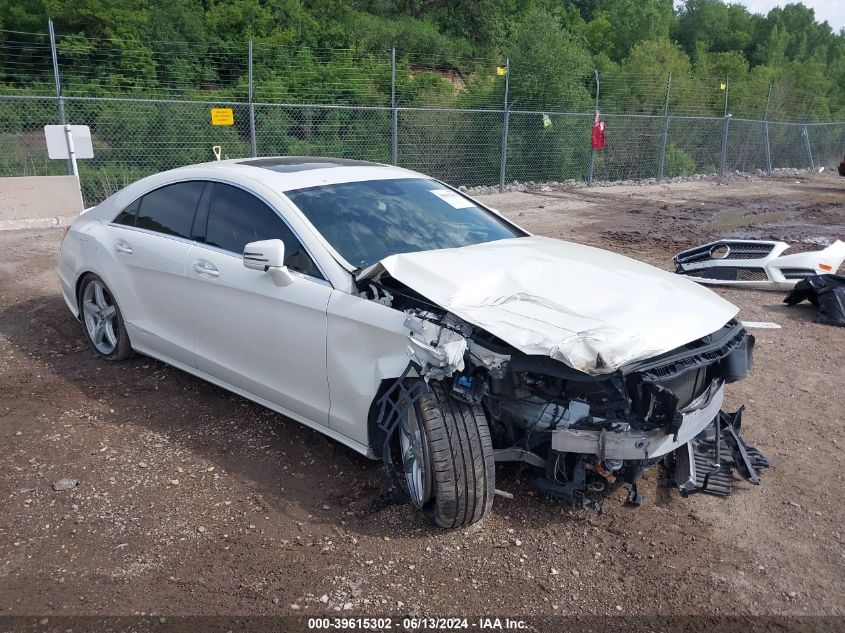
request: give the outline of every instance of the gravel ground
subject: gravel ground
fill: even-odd
[[[497,487],[515,495],[512,500],[498,498],[488,519],[466,531],[438,532],[407,505],[369,511],[374,498],[385,489],[381,466],[276,414],[146,357],[113,364],[96,359],[60,297],[54,267],[62,230],[0,231],[0,615],[208,614],[213,615],[312,614],[523,615],[845,615],[845,512],[842,501],[845,406],[845,329],[814,324],[811,306],[783,307],[781,293],[717,290],[741,308],[741,319],[779,322],[781,330],[757,330],[756,366],[750,378],[729,388],[728,409],[747,404],[744,433],[775,460],[758,489],[744,484],[727,500],[701,495],[687,499],[658,486],[656,470],[644,478],[645,505],[637,509],[624,507],[624,488],[606,500],[603,516],[534,493],[531,473],[511,465],[497,468]],[[782,238],[806,249],[845,235],[845,179],[824,174],[641,185],[621,185],[485,195],[484,200],[533,232],[613,249],[667,269],[673,252],[720,235]],[[68,490],[55,491],[52,484],[63,477],[79,481]]]

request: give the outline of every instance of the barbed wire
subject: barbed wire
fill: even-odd
[[[632,73],[616,67],[601,73],[588,68],[574,69],[563,59],[540,65],[492,57],[465,58],[395,51],[374,51],[361,48],[314,48],[226,42],[148,42],[57,35],[55,50],[61,94],[57,96],[51,43],[48,34],[0,30],[0,175],[58,174],[64,171],[64,162],[48,160],[42,126],[65,121],[90,126],[96,158],[79,162],[85,201],[93,204],[133,180],[161,170],[212,159],[211,146],[220,145],[228,158],[256,155],[328,155],[397,163],[459,185],[501,185],[506,181],[616,180],[670,177],[704,173],[834,165],[845,151],[845,100],[801,90],[783,79],[770,84],[753,75],[740,80],[694,74]],[[590,136],[596,108],[607,124],[607,148],[591,151]],[[211,125],[211,107],[230,107],[234,124],[221,127]]]

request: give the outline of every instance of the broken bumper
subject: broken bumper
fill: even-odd
[[[697,436],[709,426],[719,414],[724,397],[724,386],[719,384],[705,393],[682,412],[682,422],[676,434],[666,433],[664,429],[644,430],[630,430],[623,432],[613,432],[605,430],[573,429],[559,429],[552,432],[551,445],[553,450],[563,453],[573,453],[595,455],[601,460],[640,460],[657,458],[676,450]]]
[[[676,272],[689,277],[698,283],[773,290],[790,290],[799,281],[809,276],[836,271],[845,260],[845,242],[838,240],[823,250],[784,254],[790,245],[779,241],[722,239],[677,253],[673,259],[676,265]]]
[[[744,439],[740,434],[741,420],[743,409],[731,414],[722,412],[703,433],[676,451],[666,463],[671,473],[670,479],[674,481],[684,497],[698,493],[706,493],[723,496],[731,495],[733,489],[735,472],[746,481],[757,486],[760,482],[759,470],[771,467],[771,461],[764,453]]]

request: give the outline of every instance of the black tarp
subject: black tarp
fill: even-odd
[[[806,300],[818,307],[818,312],[814,322],[825,324],[845,327],[845,276],[832,274],[812,275],[798,282],[783,301],[791,306]]]

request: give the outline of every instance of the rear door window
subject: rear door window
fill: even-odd
[[[241,256],[245,245],[249,242],[272,239],[281,239],[285,246],[285,265],[291,269],[318,278],[323,277],[311,258],[288,226],[274,210],[255,196],[237,187],[218,183],[214,183],[209,207],[205,243]]]
[[[188,181],[165,186],[142,196],[137,214],[136,227],[145,229],[168,235],[172,235],[189,239],[191,235],[191,228],[199,201],[206,183],[201,181]]]
[[[138,198],[128,206],[114,219],[114,223],[117,224],[131,226],[135,226],[138,208],[140,205],[141,198]]]

